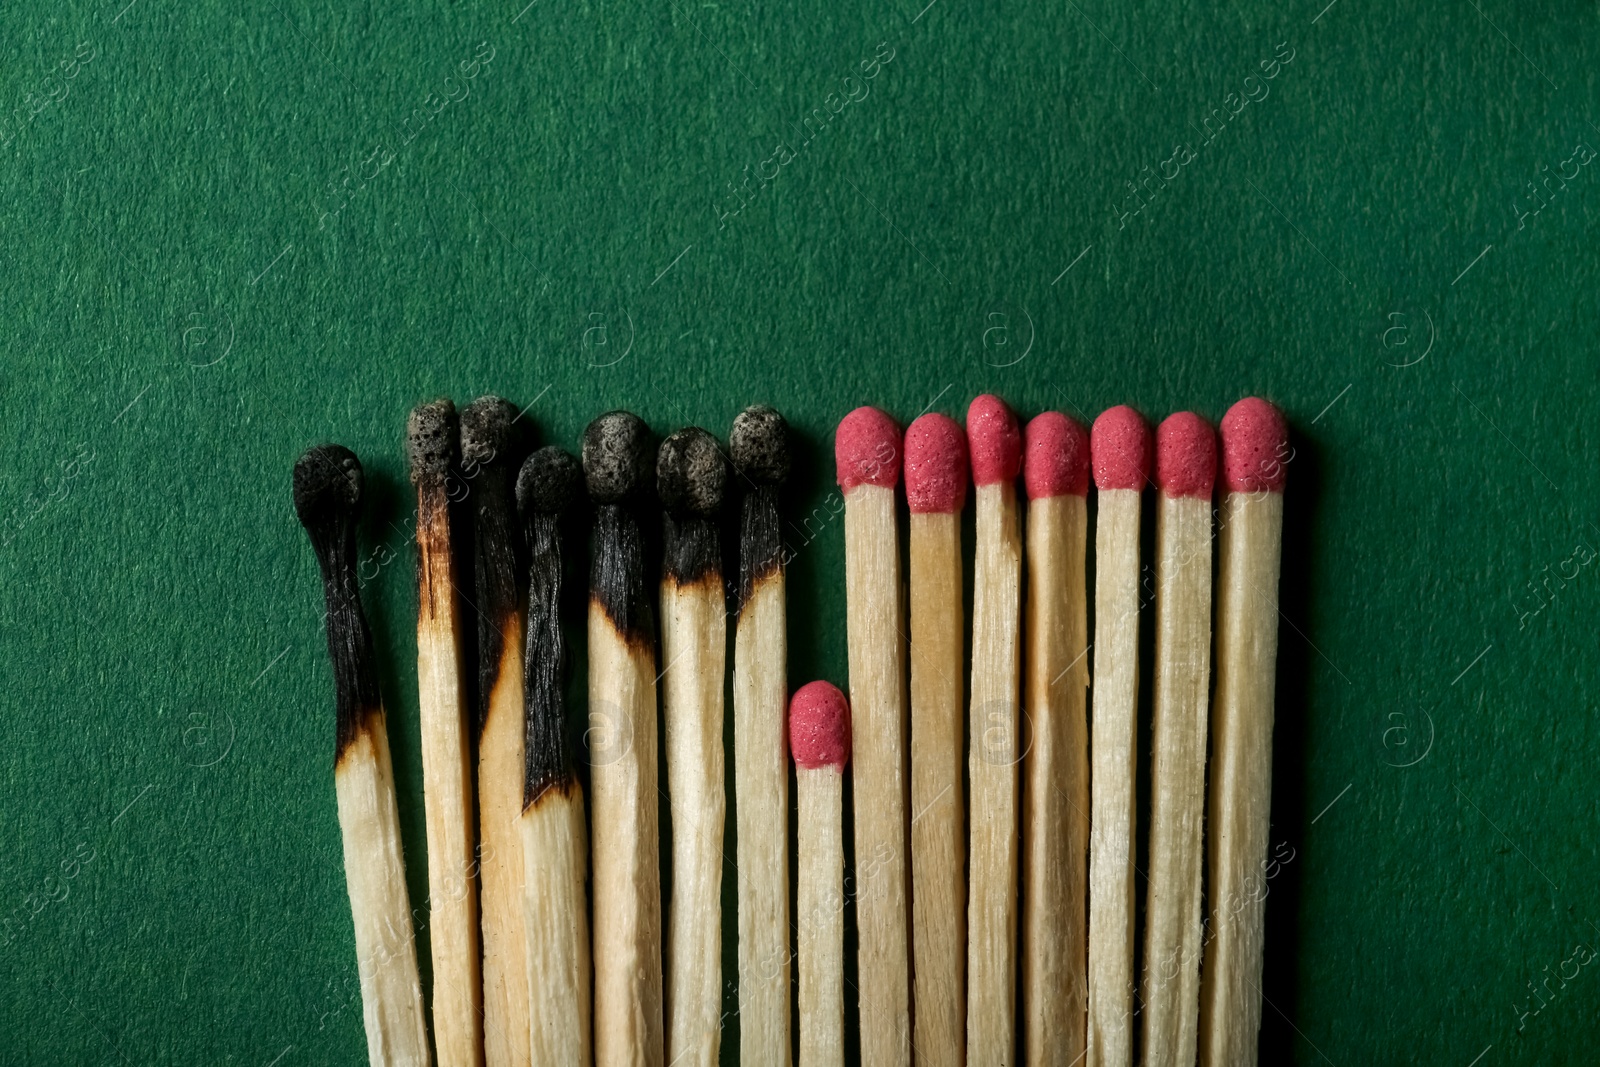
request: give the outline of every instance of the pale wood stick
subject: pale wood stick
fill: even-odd
[[[1087,874],[1090,801],[1086,701],[1088,683],[1086,576],[1087,497],[1070,492],[1030,500],[1027,515],[1028,578],[1026,704],[1032,739],[1025,758],[1026,802],[1024,823],[1022,973],[1026,1063],[1038,1066],[1076,1064],[1084,1054],[1087,1001]]]
[[[417,666],[429,877],[430,934],[433,965],[433,1033],[440,1067],[476,1067],[483,1062],[481,976],[467,699],[462,677],[461,619],[458,611],[447,485],[456,440],[453,405],[446,400],[418,407],[412,413],[409,430],[413,481],[416,485],[419,600],[417,631]]]
[[[499,673],[489,696],[479,744],[479,823],[481,860],[485,1060],[487,1067],[525,1067],[530,1063],[529,1036],[526,1024],[529,1008],[524,859],[522,819],[524,731],[522,664],[524,640],[522,612],[514,610],[502,618],[499,627],[503,642]]]
[[[960,512],[913,512],[909,518],[909,568],[911,648],[911,843],[916,1061],[929,1067],[958,1067],[965,1062],[966,887],[965,883],[966,835],[962,774],[964,725],[962,664],[964,636]]]
[[[841,1067],[844,1063],[843,976],[843,916],[842,767],[824,766],[796,769],[798,804],[798,883],[797,908],[800,920],[798,947],[800,1038],[799,1067]]]
[[[968,948],[967,1059],[972,1065],[1013,1064],[1016,1044],[1017,901],[1020,830],[1018,763],[1021,757],[1019,706],[1021,643],[1021,548],[1019,513],[1014,482],[1008,480],[976,485],[976,532],[970,720],[970,813]]]
[[[520,819],[525,884],[526,980],[531,993],[529,1000],[530,1062],[541,1067],[586,1067],[592,1061],[590,936],[585,889],[587,833],[582,792],[575,778],[548,790],[530,804]]]
[[[1136,765],[1141,498],[1138,488],[1101,488],[1097,496],[1093,745],[1089,906],[1087,1067],[1131,1067],[1133,1027],[1135,873],[1133,859]]]
[[[1226,486],[1220,511],[1216,670],[1208,827],[1211,921],[1203,972],[1200,1047],[1202,1067],[1254,1067],[1257,1061],[1271,800],[1272,741],[1283,503],[1284,464],[1287,460],[1287,431],[1281,415],[1266,402],[1251,398],[1238,403],[1221,422]]]
[[[1201,932],[1202,830],[1210,659],[1211,579],[1211,495],[1215,465],[1215,445],[1210,429],[1194,415],[1171,416],[1157,431],[1157,479],[1162,488],[1157,505],[1157,584],[1152,739],[1150,835],[1143,986],[1143,1051],[1145,1067],[1189,1067],[1196,1060]],[[1202,442],[1209,451],[1203,479],[1163,470],[1170,450],[1181,466]]]

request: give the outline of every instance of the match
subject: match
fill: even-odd
[[[962,1067],[965,1061],[966,951],[966,828],[963,777],[964,729],[964,624],[961,516],[967,493],[969,457],[965,430],[950,417],[932,412],[916,419],[906,431],[904,473],[909,515],[911,838],[914,1000],[914,1040],[917,1062],[932,1067]]]
[[[293,471],[293,502],[316,555],[324,586],[326,633],[335,689],[336,735],[334,775],[347,885],[352,911],[369,1062],[376,1067],[427,1067],[431,1061],[417,961],[385,716],[378,688],[372,641],[358,593],[356,530],[363,494],[363,470],[355,454],[339,445],[325,445],[310,449],[298,459]]]
[[[1016,1062],[1018,876],[1020,837],[1018,764],[1021,759],[1020,702],[1022,553],[1016,483],[1021,468],[1022,438],[1016,417],[999,398],[987,394],[974,399],[966,415],[976,510],[969,748],[970,812],[968,942],[967,1061],[975,1065],[1002,1065]]]
[[[1097,490],[1093,732],[1089,870],[1087,1067],[1132,1067],[1135,947],[1135,841],[1141,497],[1150,472],[1150,435],[1144,420],[1133,409],[1119,405],[1099,415],[1091,430],[1090,451]]]
[[[1236,403],[1221,420],[1223,491],[1220,516],[1216,670],[1207,832],[1212,926],[1203,968],[1200,1055],[1202,1067],[1255,1067],[1261,1012],[1266,887],[1264,880],[1269,845],[1275,672],[1283,499],[1289,453],[1286,421],[1276,407],[1256,397]]]
[[[669,1063],[686,1067],[713,1067],[718,1061],[721,1013],[721,919],[722,849],[726,807],[723,747],[726,615],[718,521],[726,478],[726,465],[716,440],[704,430],[690,426],[664,439],[657,455],[657,491],[664,509],[660,601],[663,706],[672,854],[672,879],[666,937],[666,1055]]]
[[[430,896],[430,932],[433,966],[432,1014],[435,1043],[440,1067],[476,1067],[483,1062],[482,1000],[470,757],[460,620],[456,604],[456,570],[452,552],[448,482],[457,452],[457,420],[454,406],[447,398],[415,407],[409,417],[408,438],[412,481],[417,492],[418,609],[417,662]]]
[[[861,1061],[876,1067],[909,1067],[911,1050],[907,875],[905,640],[895,494],[902,460],[900,429],[889,416],[873,407],[858,407],[837,427],[835,442],[837,476],[844,495],[848,655],[851,705],[855,719],[854,838],[857,896],[859,1007]]]
[[[594,1053],[599,1067],[662,1067],[664,1056],[657,751],[656,671],[653,616],[646,588],[643,542],[635,508],[647,491],[652,471],[649,429],[635,414],[615,410],[592,421],[583,434],[582,461],[589,495],[594,504],[588,619],[589,756],[591,771],[591,860],[593,879]]]
[[[560,520],[578,495],[582,473],[575,458],[559,448],[545,447],[525,460],[516,483],[516,500],[523,519],[529,558],[526,640],[522,692],[525,699],[525,777],[520,819],[520,853],[523,864],[524,991],[529,1009],[527,1032],[530,1064],[588,1067],[592,1059],[590,930],[585,889],[588,853],[583,794],[568,733],[565,697],[567,655],[561,617],[565,570]]]
[[[1201,937],[1202,836],[1211,636],[1211,502],[1216,470],[1216,442],[1212,428],[1194,413],[1170,415],[1156,433],[1156,479],[1159,495],[1156,512],[1156,593],[1149,855],[1143,986],[1143,1062],[1146,1067],[1190,1067],[1196,1061]]]
[[[1085,1056],[1087,997],[1087,880],[1090,798],[1087,705],[1089,680],[1086,574],[1089,437],[1078,423],[1057,412],[1044,412],[1028,423],[1025,435],[1024,482],[1029,498],[1026,522],[1028,576],[1025,697],[1031,736],[1024,762],[1022,997],[1024,1062],[1035,1067],[1077,1062]]]
[[[530,1063],[526,942],[523,923],[524,881],[520,823],[524,789],[523,607],[520,574],[521,541],[514,516],[513,484],[521,457],[518,407],[499,397],[485,395],[466,407],[459,418],[462,469],[472,473],[473,556],[478,662],[478,804],[481,895],[484,1056],[487,1067],[526,1067]]]
[[[839,689],[825,681],[813,681],[797,691],[791,703],[789,720],[790,746],[795,760],[798,801],[798,879],[797,906],[800,917],[798,947],[800,1038],[799,1067],[842,1067],[844,1058],[843,979],[843,873],[842,802],[843,772],[852,747],[850,709]]]
[[[775,409],[759,405],[746,408],[734,421],[729,436],[730,457],[744,489],[739,548],[739,606],[735,629],[733,701],[736,814],[740,1062],[785,1067],[791,1062],[789,914],[786,587],[777,493],[789,475],[790,461],[787,423]]]

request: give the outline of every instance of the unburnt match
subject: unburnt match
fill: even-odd
[[[1020,836],[1018,763],[1022,756],[1019,711],[1021,652],[1021,537],[1016,482],[1021,466],[1021,434],[1016,417],[1000,399],[986,394],[972,401],[966,421],[975,493],[976,519],[969,767],[971,801],[969,858],[967,1060],[975,1065],[1015,1063],[1018,885]]]
[[[411,412],[408,428],[411,478],[417,492],[418,606],[418,677],[429,878],[430,931],[433,965],[433,1030],[441,1067],[475,1067],[483,1062],[479,935],[466,692],[462,677],[461,621],[458,614],[447,482],[457,453],[457,420],[453,403],[445,399],[419,406]]]
[[[842,1067],[844,1060],[843,975],[843,869],[842,802],[843,772],[851,750],[851,712],[842,692],[828,682],[814,681],[798,690],[791,701],[789,721],[790,747],[795,760],[798,800],[798,877],[797,906],[800,918],[798,944],[800,1035],[800,1067]]]
[[[485,396],[468,405],[459,417],[462,469],[472,472],[473,554],[478,656],[478,771],[484,1043],[486,1067],[526,1067],[529,1063],[527,962],[523,924],[524,898],[520,819],[524,788],[523,610],[519,560],[521,543],[514,516],[513,483],[521,459],[519,409],[501,397]]]
[[[1144,421],[1133,409],[1120,405],[1101,414],[1092,427],[1090,448],[1097,493],[1093,727],[1089,899],[1087,1067],[1132,1067],[1135,917],[1134,839],[1137,724],[1141,495],[1150,472],[1150,434]]]
[[[1274,696],[1283,497],[1289,455],[1286,422],[1275,406],[1256,397],[1236,403],[1221,421],[1223,492],[1220,515],[1216,683],[1213,714],[1210,798],[1207,829],[1212,925],[1203,968],[1200,1050],[1202,1067],[1253,1067],[1257,1060],[1266,892],[1263,880],[1269,843]]]
[[[664,509],[660,603],[666,758],[672,849],[672,881],[666,937],[666,1055],[669,1063],[686,1067],[710,1067],[718,1061],[721,1012],[721,897],[725,791],[723,745],[726,614],[718,523],[727,469],[717,441],[704,430],[691,426],[665,438],[656,457],[657,492]]]
[[[737,889],[740,1062],[787,1067],[791,1059],[790,992],[787,733],[786,726],[786,588],[777,494],[790,469],[787,423],[775,409],[759,405],[745,409],[733,422],[728,446],[739,484],[744,486],[739,552],[739,610],[736,624],[733,695],[736,823],[738,850]]]
[[[576,459],[559,448],[545,447],[524,462],[516,484],[517,505],[524,521],[529,557],[526,640],[522,692],[525,697],[525,775],[520,821],[520,853],[524,866],[525,993],[528,1006],[529,1064],[586,1067],[591,1061],[591,958],[585,882],[589,854],[583,796],[569,739],[564,693],[567,656],[561,621],[565,570],[561,518],[579,493],[582,474]]]
[[[335,687],[336,735],[334,774],[347,884],[352,909],[363,1012],[370,1064],[423,1067],[431,1063],[409,903],[385,715],[378,690],[371,637],[358,596],[356,532],[363,490],[363,470],[355,455],[339,445],[325,445],[310,449],[295,463],[292,500],[317,557],[325,592],[327,639]]]
[[[904,474],[909,513],[911,824],[914,1004],[914,1044],[918,1063],[933,1067],[960,1067],[965,1062],[966,886],[966,834],[963,780],[964,720],[964,623],[961,515],[967,492],[969,460],[965,430],[950,417],[932,412],[916,419],[906,431]]]
[[[653,474],[649,430],[639,418],[616,410],[591,421],[583,436],[582,460],[589,495],[594,504],[588,619],[589,755],[591,769],[594,998],[594,1053],[599,1067],[662,1067],[664,1055],[654,623],[645,581],[643,542],[635,509]]]
[[[1156,622],[1152,733],[1150,828],[1143,986],[1143,1061],[1146,1067],[1190,1067],[1196,1059],[1201,943],[1202,832],[1211,636],[1211,501],[1216,469],[1216,443],[1212,428],[1194,413],[1172,415],[1159,426],[1156,437],[1156,481],[1159,493],[1156,515]]]
[[[910,1063],[910,1029],[907,874],[905,643],[895,493],[902,461],[900,429],[888,415],[872,407],[861,407],[848,414],[837,427],[835,442],[837,477],[845,498],[845,531],[848,653],[855,761],[853,801],[857,901],[860,1043],[862,1062],[879,1067],[907,1067]]]
[[[1087,708],[1088,673],[1086,568],[1089,438],[1082,426],[1058,412],[1046,412],[1029,421],[1025,435],[1024,481],[1029,499],[1026,523],[1028,563],[1025,700],[1031,735],[1025,759],[1022,973],[1025,1063],[1039,1066],[1078,1062],[1084,1054],[1087,1001],[1087,876],[1090,798]]]

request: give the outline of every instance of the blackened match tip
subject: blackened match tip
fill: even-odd
[[[335,443],[311,447],[297,460],[293,472],[293,500],[299,520],[308,530],[324,527],[333,519],[359,511],[363,491],[364,475],[360,461],[351,450]]]
[[[583,472],[576,458],[559,446],[547,446],[532,453],[523,464],[516,483],[516,498],[519,509],[525,517],[537,514],[558,515],[572,505],[579,491]]]
[[[464,465],[489,465],[498,461],[503,463],[514,460],[522,429],[519,419],[520,411],[509,401],[498,396],[488,395],[476,399],[460,413],[460,455]]]
[[[652,472],[648,427],[639,417],[629,412],[619,410],[606,413],[593,420],[585,430],[582,443],[582,464],[588,491],[595,503],[617,504],[637,495],[648,482]]]
[[[748,407],[735,418],[729,436],[729,449],[734,467],[743,475],[757,484],[778,485],[786,480],[790,471],[790,459],[787,422],[781,414],[770,406],[757,404]]]
[[[457,416],[453,402],[448,397],[416,406],[410,413],[407,433],[411,478],[414,484],[422,479],[443,478],[448,474],[457,449]]]
[[[712,518],[721,507],[726,479],[726,463],[714,437],[702,428],[688,427],[675,432],[662,442],[657,454],[657,491],[663,506],[676,517]]]

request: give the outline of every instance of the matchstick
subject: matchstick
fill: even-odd
[[[310,449],[299,458],[293,472],[293,504],[315,551],[324,584],[326,631],[335,689],[336,739],[334,774],[347,884],[352,911],[369,1060],[374,1067],[425,1067],[431,1063],[405,873],[385,715],[378,688],[371,637],[358,596],[356,533],[363,487],[363,470],[355,455],[339,445],[325,445]]]
[[[905,639],[895,493],[902,461],[900,430],[890,417],[875,408],[860,407],[845,417],[836,430],[835,453],[838,481],[844,493],[848,653],[851,705],[855,720],[853,793],[861,1062],[878,1067],[909,1067],[910,1047],[907,868]]]
[[[519,824],[524,792],[523,607],[520,574],[521,539],[515,526],[513,483],[521,456],[519,410],[505,399],[485,395],[466,407],[460,417],[462,466],[472,477],[475,608],[478,640],[478,780],[482,937],[484,1059],[487,1067],[528,1067],[529,1055],[527,964],[524,928],[524,873]]]
[[[666,936],[666,1055],[669,1063],[683,1067],[712,1067],[718,1060],[721,1012],[721,892],[725,794],[723,743],[726,613],[718,522],[727,470],[717,441],[704,430],[690,426],[664,439],[657,455],[657,491],[664,509],[660,601],[663,707],[672,849],[672,880]]]
[[[973,401],[966,416],[976,509],[969,755],[970,809],[968,944],[967,1061],[975,1066],[1015,1064],[1019,837],[1018,764],[1022,756],[1019,711],[1021,651],[1021,561],[1020,519],[1015,482],[1021,467],[1021,433],[1015,416],[998,397],[983,395]]]
[[[479,937],[466,694],[462,677],[461,621],[456,609],[456,571],[453,558],[447,482],[457,451],[457,420],[453,403],[444,399],[415,407],[407,425],[412,480],[417,492],[418,605],[417,658],[429,880],[430,933],[433,965],[432,1016],[435,1043],[440,1067],[475,1067],[483,1062]]]
[[[786,589],[777,495],[790,467],[786,422],[773,408],[758,405],[746,409],[735,420],[729,434],[729,450],[740,484],[744,485],[739,552],[739,611],[736,623],[733,696],[736,815],[740,1062],[787,1067],[791,1063],[787,740],[786,717]]]
[[[1288,453],[1287,427],[1281,412],[1264,400],[1249,397],[1236,403],[1221,421],[1223,492],[1220,517],[1216,679],[1207,835],[1213,923],[1203,968],[1200,1046],[1202,1067],[1254,1067],[1257,1061],[1266,889],[1264,878],[1269,844],[1275,671],[1283,499]]]
[[[964,729],[964,615],[960,515],[967,493],[968,463],[966,432],[950,417],[932,412],[916,419],[906,431],[904,472],[909,513],[911,831],[914,1003],[914,1043],[917,1063],[929,1067],[960,1067],[965,1062],[966,950],[966,834],[963,777]]]
[[[591,1063],[591,959],[585,883],[588,852],[583,796],[569,739],[564,695],[567,655],[561,617],[564,583],[563,544],[559,522],[579,491],[581,471],[575,458],[559,448],[545,447],[527,458],[518,477],[516,493],[529,548],[528,620],[522,692],[525,696],[525,780],[519,830],[524,871],[525,987],[528,1006],[529,1064],[586,1067]]]
[[[1160,491],[1156,514],[1156,621],[1152,735],[1150,829],[1143,986],[1143,1062],[1146,1067],[1191,1067],[1196,1058],[1201,940],[1202,829],[1210,659],[1211,581],[1211,500],[1216,468],[1216,446],[1213,431],[1198,415],[1186,412],[1171,416],[1158,427],[1156,438],[1156,483]]]
[[[1025,758],[1025,800],[1023,834],[1022,997],[1025,1063],[1038,1066],[1078,1063],[1084,1055],[1087,1002],[1087,877],[1090,800],[1086,701],[1088,689],[1086,563],[1089,438],[1082,426],[1058,412],[1046,412],[1029,421],[1025,436],[1024,481],[1029,497],[1026,525],[1028,563],[1025,704],[1031,735]]]
[[[1092,428],[1090,448],[1097,492],[1094,681],[1088,946],[1088,1026],[1086,1067],[1132,1067],[1135,914],[1134,841],[1137,721],[1141,496],[1150,471],[1150,437],[1145,422],[1133,409],[1120,405],[1100,414]]]
[[[594,504],[588,620],[589,754],[591,770],[591,861],[593,881],[594,1053],[599,1067],[663,1067],[664,1057],[654,622],[646,585],[643,546],[636,509],[653,473],[648,427],[632,413],[615,410],[596,419],[584,430],[582,460],[589,495]]]
[[[800,1037],[799,1067],[842,1067],[844,1060],[843,981],[843,897],[842,782],[851,747],[850,710],[841,691],[826,681],[813,681],[796,692],[791,703],[789,720],[790,746],[795,760],[798,800],[798,877],[797,906],[800,918],[798,941]]]

